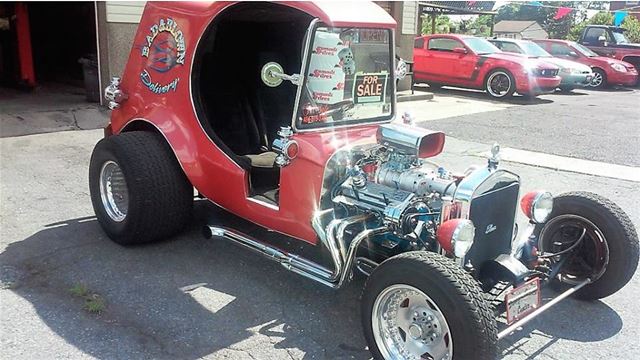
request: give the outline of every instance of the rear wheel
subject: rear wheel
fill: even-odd
[[[193,189],[168,145],[160,135],[150,132],[134,131],[117,135],[100,140],[94,149],[91,159],[89,173],[90,190],[93,207],[99,223],[110,238],[120,244],[127,245],[143,243],[162,239],[173,235],[183,228],[190,218],[193,202]]]
[[[564,252],[560,256],[550,258],[556,263],[563,262],[558,276],[559,281],[573,285],[590,278],[593,282],[576,293],[577,297],[590,300],[606,297],[616,292],[629,282],[637,269],[639,258],[639,246],[637,234],[629,217],[614,203],[598,195],[585,192],[571,192],[554,198],[554,208],[549,220],[536,228],[539,238],[539,249],[542,254]]]
[[[606,73],[601,69],[596,69],[598,68],[594,69],[594,74],[592,80],[590,84],[591,87],[597,89],[603,89],[607,87],[607,78]]]
[[[495,359],[497,350],[496,344],[497,338],[496,323],[492,310],[474,279],[462,269],[450,260],[438,254],[425,252],[408,252],[390,258],[377,267],[367,281],[362,298],[362,320],[365,337],[375,359]]]
[[[493,71],[486,77],[485,84],[485,90],[491,97],[496,98],[504,98],[512,96],[516,90],[516,86],[514,77],[507,71],[502,69],[498,69]]]

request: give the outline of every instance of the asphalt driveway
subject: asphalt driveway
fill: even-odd
[[[360,329],[359,298],[362,280],[357,280],[345,289],[336,292],[286,271],[278,265],[225,242],[202,239],[199,229],[206,221],[223,215],[205,200],[196,203],[196,217],[183,235],[162,243],[126,248],[110,242],[93,217],[87,186],[87,168],[91,149],[101,135],[101,130],[64,132],[0,139],[2,158],[0,165],[0,278],[3,288],[0,292],[0,358],[13,359],[54,358],[309,359],[368,359],[369,355]],[[640,358],[637,334],[640,330],[640,315],[635,309],[640,293],[640,281],[638,275],[617,295],[592,303],[568,300],[533,322],[501,344],[501,350],[506,358],[585,358]],[[585,189],[610,197],[628,211],[637,227],[640,222],[639,196],[636,183],[511,164],[504,164],[523,176],[525,191],[543,186],[556,193],[573,189]],[[455,169],[463,169],[470,163],[482,163],[482,159],[460,155],[461,149],[453,141],[436,160]],[[88,291],[104,300],[105,308],[99,315],[83,310],[85,300],[71,293],[70,288],[84,284]]]

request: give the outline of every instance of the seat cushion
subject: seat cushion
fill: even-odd
[[[244,155],[245,158],[249,159],[252,167],[267,168],[273,168],[274,166],[277,155],[277,153],[273,152],[265,152],[258,154],[254,154]]]

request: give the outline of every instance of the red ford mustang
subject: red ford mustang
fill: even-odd
[[[558,75],[559,67],[538,59],[530,59],[523,55],[503,52],[486,40],[471,36],[447,34],[445,35],[429,35],[416,38],[414,45],[414,75],[416,81],[426,82],[433,86],[447,85],[486,90],[489,95],[495,98],[504,98],[509,97],[515,92],[524,95],[534,96],[539,94],[553,92],[560,83],[561,79]]]

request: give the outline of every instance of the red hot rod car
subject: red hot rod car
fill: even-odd
[[[489,359],[496,356],[498,340],[570,294],[594,300],[617,292],[629,281],[638,263],[638,237],[628,217],[613,203],[596,195],[579,192],[553,197],[543,190],[520,195],[520,176],[498,166],[498,146],[486,164],[456,175],[425,160],[442,152],[445,134],[396,123],[394,51],[394,20],[374,3],[341,4],[335,3],[175,3],[147,2],[123,76],[114,80],[104,93],[113,112],[104,137],[93,150],[89,172],[91,198],[99,222],[109,237],[119,244],[131,245],[163,239],[178,233],[189,222],[196,188],[198,195],[240,217],[250,225],[233,228],[226,223],[205,224],[205,236],[232,241],[281,263],[285,268],[333,289],[342,288],[357,271],[369,276],[362,297],[362,326],[371,352],[376,359]],[[308,256],[275,246],[259,234],[278,233],[290,243],[308,245],[318,256]],[[540,304],[540,286],[553,282],[568,284],[570,288],[546,305]],[[513,228],[519,205],[531,222],[518,236]],[[496,318],[506,311],[508,326],[498,332]],[[238,39],[252,38],[251,47]]]
[[[425,82],[433,86],[445,85],[485,90],[492,98],[508,98],[516,92],[520,94],[533,96],[545,93],[552,93],[559,85],[562,79],[558,76],[559,68],[553,64],[539,59],[531,59],[524,55],[504,52],[485,39],[466,35],[442,34],[424,36],[416,38],[414,44],[414,76],[416,82]]]

